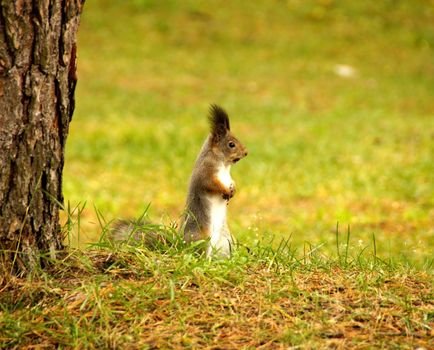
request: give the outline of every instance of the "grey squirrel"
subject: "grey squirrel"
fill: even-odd
[[[184,235],[184,240],[188,243],[203,240],[207,241],[206,257],[218,256],[225,257],[230,256],[234,241],[227,224],[226,216],[228,203],[235,193],[235,184],[230,175],[231,166],[248,155],[245,147],[230,131],[229,117],[223,108],[213,104],[210,108],[209,119],[211,130],[210,134],[205,141],[197,158],[191,175],[186,204],[186,209],[180,233]],[[139,227],[147,223],[120,220],[116,223],[110,233],[110,239],[115,240],[124,240],[131,237],[133,241],[142,241],[145,245],[152,246],[152,241],[164,239],[156,232],[145,232]]]
[[[206,255],[209,257],[213,255],[229,256],[234,242],[228,227],[226,216],[228,202],[235,195],[235,184],[230,175],[231,166],[246,156],[247,151],[244,145],[231,133],[228,115],[222,108],[216,105],[211,105],[209,119],[211,127],[210,135],[206,139],[198,156],[191,176],[186,206],[186,214],[184,220],[184,241],[189,242],[203,240],[209,240]]]

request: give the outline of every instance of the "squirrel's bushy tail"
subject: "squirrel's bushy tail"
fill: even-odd
[[[166,246],[172,246],[177,238],[172,229],[159,225],[155,225],[148,221],[132,220],[118,220],[113,224],[108,233],[108,239],[114,242],[121,243],[125,243],[133,245],[142,246],[152,249],[157,249]]]

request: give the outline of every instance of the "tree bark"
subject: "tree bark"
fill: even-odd
[[[43,254],[55,259],[56,252],[63,248],[63,239],[59,222],[59,207],[63,201],[62,188],[62,177],[65,144],[74,108],[74,92],[76,84],[76,34],[78,29],[80,15],[84,0],[1,0],[0,13],[0,272],[13,271],[19,273],[31,270],[44,263]]]

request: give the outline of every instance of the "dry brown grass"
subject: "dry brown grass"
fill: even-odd
[[[189,348],[223,349],[248,348],[281,349],[294,348],[307,349],[330,348],[346,349],[391,348],[408,349],[433,347],[434,327],[434,308],[432,276],[424,272],[408,271],[404,269],[389,271],[379,261],[370,266],[348,265],[310,259],[305,262],[282,262],[277,264],[268,258],[240,256],[229,262],[208,262],[191,254],[163,255],[137,249],[127,251],[89,251],[85,253],[75,252],[51,267],[51,276],[43,275],[32,280],[11,279],[3,284],[0,296],[2,308],[0,315],[0,346],[7,348],[172,348],[176,349]]]

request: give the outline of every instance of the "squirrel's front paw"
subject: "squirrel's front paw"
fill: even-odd
[[[224,197],[222,198],[228,201],[234,196],[235,192],[236,192],[234,183],[232,183],[229,188],[229,191],[227,193],[223,193],[222,197]]]

